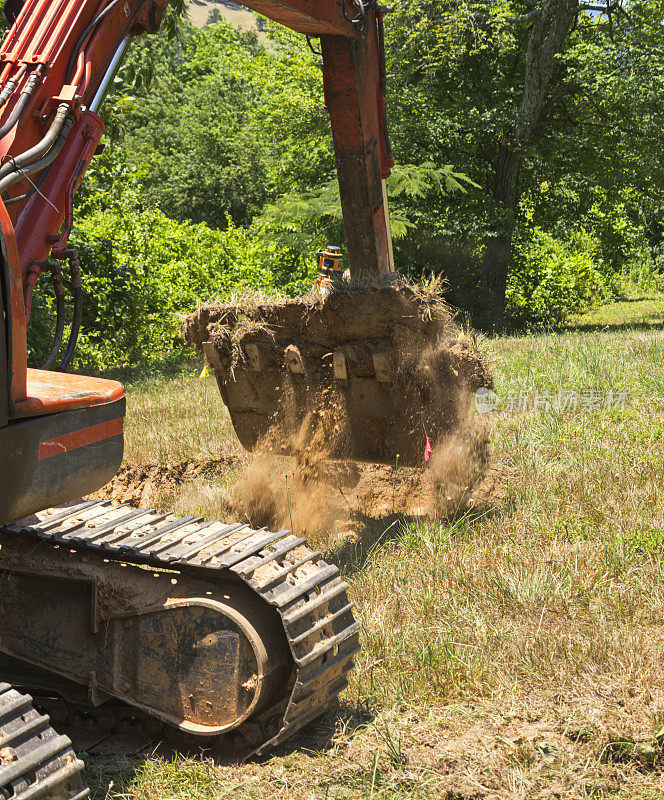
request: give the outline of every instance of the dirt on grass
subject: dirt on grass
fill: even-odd
[[[448,451],[434,452],[430,465],[417,468],[393,468],[382,465],[322,460],[314,464],[260,454],[250,457],[244,464],[233,458],[210,461],[187,461],[171,464],[124,465],[110,483],[95,493],[96,497],[135,507],[154,507],[163,511],[171,510],[180,493],[194,487],[218,487],[214,507],[209,513],[250,523],[253,527],[288,528],[300,534],[326,533],[331,542],[353,536],[358,524],[369,521],[391,523],[397,518],[414,520],[428,518],[449,519],[467,514],[480,515],[497,510],[505,503],[512,473],[507,464],[486,464],[486,455],[477,451],[478,440],[450,444]],[[230,484],[230,489],[222,488],[221,483]],[[229,482],[228,477],[231,470],[234,478]]]
[[[238,463],[236,458],[223,458],[222,459],[202,461],[188,460],[172,464],[150,463],[139,466],[124,464],[112,480],[94,495],[98,498],[105,499],[135,507],[148,506],[168,502],[182,485],[207,480],[224,473]]]
[[[252,458],[227,495],[228,507],[232,517],[249,520],[253,526],[284,527],[306,535],[325,531],[335,539],[352,535],[358,523],[383,520],[392,521],[398,517],[409,519],[448,519],[470,513],[483,514],[500,507],[505,502],[510,473],[506,465],[488,465],[487,441],[482,432],[468,431],[463,435],[456,435],[435,451],[428,465],[416,468],[320,459],[295,459],[287,462],[267,454],[259,454]]]

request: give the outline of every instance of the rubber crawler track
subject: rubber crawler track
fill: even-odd
[[[124,563],[142,564],[174,570],[204,578],[236,577],[279,612],[295,666],[293,687],[275,706],[238,728],[252,746],[251,754],[260,755],[283,741],[330,707],[347,684],[347,674],[353,666],[352,658],[359,648],[359,623],[353,618],[352,605],[347,596],[348,584],[341,579],[338,568],[325,562],[320,553],[309,548],[305,540],[284,531],[255,530],[240,523],[226,525],[191,516],[179,518],[150,509],[134,509],[96,500],[50,509],[34,518],[9,524],[2,531],[86,551],[95,551],[105,558]]]
[[[33,708],[31,696],[21,694],[6,683],[0,683],[0,797],[4,800],[47,800],[52,797],[61,800],[83,800],[89,796],[89,789],[83,787],[81,776],[84,765],[76,756],[67,737],[59,735],[50,727],[50,719]]]

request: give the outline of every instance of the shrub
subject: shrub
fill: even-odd
[[[248,289],[297,295],[311,286],[314,263],[309,264],[296,251],[270,241],[269,230],[236,228],[230,221],[225,231],[212,230],[203,223],[175,222],[156,209],[142,209],[130,190],[109,209],[92,211],[80,220],[71,242],[80,249],[85,298],[82,331],[73,368],[96,372],[164,355],[181,345],[179,326],[181,315],[194,310],[198,304],[214,297],[223,299]],[[48,350],[53,313],[47,290],[42,297],[36,299],[30,327],[30,363],[40,364]]]
[[[593,304],[606,301],[611,295],[610,281],[602,273],[598,242],[592,235],[582,230],[572,233],[567,241],[560,241],[539,228],[522,226],[516,230],[513,245],[513,262],[508,281],[506,296],[506,316],[510,325],[516,327],[552,327],[561,324],[570,314],[581,310]]]

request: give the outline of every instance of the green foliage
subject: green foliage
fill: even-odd
[[[185,24],[178,37],[159,36],[145,37],[134,44],[127,63],[117,78],[117,90],[104,112],[114,138],[127,149],[129,163],[138,170],[145,202],[179,221],[189,219],[223,229],[229,216],[237,226],[247,224],[261,210],[264,203],[293,188],[306,189],[332,177],[333,161],[328,119],[323,104],[320,67],[301,36],[275,35],[268,48],[255,32],[241,32],[222,20],[199,31]]]
[[[176,222],[157,209],[143,207],[135,187],[130,186],[108,208],[93,209],[80,219],[72,241],[79,249],[84,277],[85,304],[82,331],[74,368],[95,371],[127,365],[167,353],[181,345],[180,319],[204,301],[217,297],[223,300],[248,290],[297,295],[310,288],[313,278],[313,264],[309,264],[290,248],[268,242],[268,233],[238,228],[230,221],[225,231],[214,230],[202,223]],[[38,364],[43,360],[50,337],[45,331],[53,324],[53,314],[46,296],[36,305],[31,324],[31,363]]]
[[[622,184],[609,190],[599,185],[587,185],[574,178],[565,177],[555,182],[545,180],[525,191],[520,204],[521,213],[527,212],[528,218],[539,226],[564,239],[571,220],[577,220],[597,238],[602,269],[617,274],[630,267],[633,263],[642,260],[645,252],[651,249],[650,235],[642,196],[634,186]]]
[[[449,278],[452,302],[467,308],[476,296],[485,238],[510,231],[518,218],[494,198],[499,150],[519,116],[530,23],[513,21],[539,5],[513,0],[488,3],[483,0],[460,3],[455,0],[427,0],[416,5],[407,4],[386,19],[390,81],[388,103],[396,161],[452,163],[482,188],[451,200],[436,195],[413,200],[407,216],[416,224],[397,248],[399,266],[416,276],[438,268]],[[581,226],[597,239],[598,269],[604,274],[629,270],[653,242],[664,208],[661,148],[664,38],[663,9],[660,0],[637,0],[630,4],[615,3],[613,15],[580,12],[558,58],[542,116],[529,143],[520,147],[519,191],[533,200],[535,225],[567,247],[568,232]]]
[[[342,213],[337,178],[308,193],[296,192],[282,196],[276,202],[264,206],[261,222],[271,231],[276,232],[282,242],[298,249],[302,252],[327,241],[343,241]],[[412,208],[407,201],[414,199],[425,199],[432,194],[446,196],[455,193],[466,193],[470,187],[478,188],[476,184],[466,176],[455,171],[450,164],[440,168],[429,162],[419,165],[401,164],[394,167],[391,175],[387,180],[387,190],[390,201],[390,218],[393,238],[398,240],[406,236],[409,230],[417,226],[410,216]]]
[[[514,327],[538,328],[559,326],[572,313],[584,310],[592,304],[606,301],[612,295],[606,278],[597,268],[599,252],[597,240],[590,234],[582,230],[575,231],[564,243],[555,239],[548,233],[537,227],[529,228],[522,224],[516,231],[513,246],[514,260],[506,291],[508,321]]]

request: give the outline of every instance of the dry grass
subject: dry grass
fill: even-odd
[[[216,384],[213,379],[199,380],[200,367],[192,368],[175,377],[143,381],[129,389],[125,461],[130,464],[139,465],[149,462],[163,462],[170,463],[193,459],[204,460],[213,459],[220,453],[229,456],[244,453],[234,436],[228,414],[221,400]]]
[[[445,798],[664,798],[664,574],[664,332],[649,330],[592,331],[484,342],[493,363],[499,394],[512,389],[627,389],[631,395],[625,410],[567,413],[491,414],[492,458],[511,467],[506,500],[497,512],[448,522],[398,521],[358,521],[356,549],[338,549],[324,530],[311,538],[341,560],[363,625],[363,649],[339,714],[322,719],[261,765],[217,766],[208,761],[91,759],[90,774],[96,797],[195,798]],[[132,461],[208,457],[238,452],[212,381],[199,381],[192,371],[175,379],[143,384],[130,391],[128,456]],[[182,486],[177,507],[215,511],[221,484]]]

